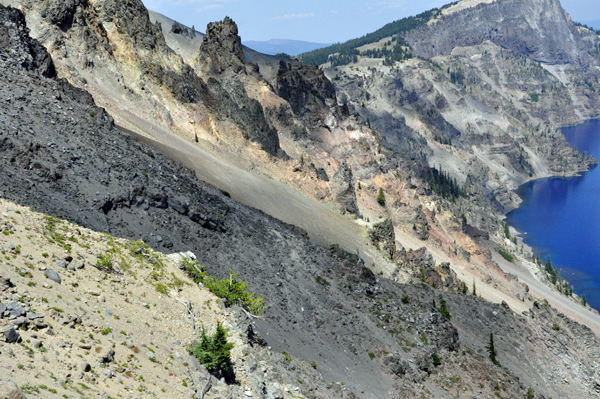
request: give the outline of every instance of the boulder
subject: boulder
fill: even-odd
[[[115,352],[113,348],[109,348],[109,349],[105,355],[101,356],[100,361],[102,363],[109,363],[115,360],[114,359]]]
[[[8,289],[14,287],[14,284],[11,283],[10,278],[6,277],[7,276],[0,275],[0,292]]]
[[[392,373],[398,376],[404,375],[409,369],[409,365],[405,362],[398,356],[394,355],[390,355],[384,359],[384,362],[388,367]]]
[[[73,271],[78,270],[84,268],[85,263],[84,262],[83,260],[78,260],[80,259],[72,261],[68,266],[68,269]]]
[[[7,326],[9,327],[5,327],[2,331],[2,335],[5,341],[5,342],[10,343],[20,342],[21,340],[20,334],[18,332],[15,328],[14,326]]]
[[[23,307],[21,303],[14,301],[13,302],[9,302],[7,305],[7,310],[9,313],[9,318],[16,318],[21,317],[26,315],[26,311],[24,307]]]
[[[49,269],[44,272],[44,273],[47,278],[55,282],[60,284],[62,280],[58,273],[56,271]]]

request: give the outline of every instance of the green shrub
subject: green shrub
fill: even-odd
[[[260,295],[257,299],[253,293],[248,292],[247,285],[246,283],[236,279],[237,275],[230,270],[230,278],[225,278],[219,281],[218,281],[213,277],[206,278],[204,284],[209,290],[219,297],[225,299],[228,306],[239,305],[245,308],[254,314],[261,314],[265,307],[263,298]]]
[[[404,294],[401,299],[402,303],[407,304],[410,302],[410,299],[408,295],[406,294]]]
[[[208,276],[204,266],[198,266],[196,261],[191,261],[185,257],[182,263],[182,267],[196,283],[201,283],[213,293],[219,297],[225,299],[227,306],[239,305],[256,315],[258,315],[264,311],[265,305],[262,296],[255,297],[255,293],[249,292],[246,283],[236,279],[238,275],[229,269],[230,277],[217,281],[214,276]]]
[[[290,363],[292,360],[292,358],[290,354],[286,351],[282,351],[282,353],[284,356],[284,360],[288,363]]]
[[[438,366],[442,363],[440,358],[438,354],[436,353],[435,353],[432,355],[433,365],[437,367]]]
[[[201,335],[200,342],[190,349],[192,353],[209,371],[220,371],[224,372],[228,369],[230,362],[230,352],[233,347],[233,343],[227,342],[227,330],[223,327],[221,323],[217,323],[217,328],[213,336],[208,336],[203,328]]]
[[[514,260],[514,256],[508,252],[508,251],[503,248],[499,247],[498,249],[497,247],[497,252],[505,259],[510,262],[513,262]]]
[[[107,335],[112,332],[112,329],[110,328],[106,328],[102,330],[101,329],[101,334],[103,335]]]
[[[157,284],[156,285],[156,291],[164,295],[168,295],[168,292],[167,287],[165,284],[159,283]]]
[[[112,270],[112,258],[110,254],[107,254],[98,259],[96,263],[96,267],[100,270],[106,272],[111,272]]]

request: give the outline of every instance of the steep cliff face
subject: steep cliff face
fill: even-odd
[[[441,15],[424,26],[407,34],[406,39],[413,48],[416,55],[428,58],[451,55],[453,48],[474,46],[489,41],[501,47],[528,57],[533,60],[550,64],[569,64],[587,66],[598,65],[597,54],[591,55],[598,40],[593,32],[576,27],[561,6],[559,0],[502,0],[491,2],[483,2],[467,8],[466,2],[461,2],[444,10]]]
[[[328,101],[332,104],[337,105],[335,88],[318,67],[281,61],[279,64],[279,70],[277,75],[276,88],[278,95],[287,100],[296,114],[302,114],[310,103],[311,97],[317,97],[323,104]]]
[[[284,151],[280,149],[278,133],[274,126],[265,116],[264,110],[259,101],[248,96],[246,86],[261,80],[256,65],[247,63],[242,47],[237,24],[228,17],[222,21],[209,24],[201,46],[193,64],[197,74],[207,80],[212,99],[208,105],[216,114],[220,114],[235,123],[246,139],[259,144],[264,151],[272,155],[286,157]]]

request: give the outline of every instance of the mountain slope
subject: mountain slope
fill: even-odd
[[[327,43],[318,43],[295,40],[281,39],[271,39],[267,41],[245,41],[244,44],[249,47],[261,53],[273,55],[280,53],[285,53],[292,56],[331,45]]]
[[[424,249],[401,254],[405,270],[412,265],[445,292],[424,283],[400,284],[371,272],[358,259],[334,246],[328,249],[312,244],[303,231],[235,201],[193,177],[191,171],[115,129],[108,114],[96,106],[89,95],[63,81],[41,77],[37,56],[24,51],[23,43],[27,41],[23,18],[18,12],[0,7],[0,37],[8,51],[0,54],[0,90],[6,113],[0,116],[0,137],[2,196],[43,211],[116,236],[144,240],[156,249],[193,250],[211,273],[225,278],[230,268],[254,290],[263,295],[268,306],[262,319],[254,320],[258,331],[273,349],[263,352],[268,365],[273,357],[283,369],[268,372],[297,378],[298,391],[280,392],[278,397],[291,398],[302,392],[303,397],[377,397],[388,396],[417,397],[427,394],[440,397],[457,388],[459,396],[504,394],[513,397],[525,397],[529,386],[545,396],[578,397],[594,391],[597,366],[592,360],[597,354],[596,336],[587,328],[571,321],[543,302],[536,302],[524,317],[509,310],[507,305],[492,304],[475,296],[458,293],[456,278],[447,265],[437,265]],[[32,259],[6,243],[11,235],[28,235],[19,230],[23,219],[15,211],[14,220],[3,218],[1,239],[10,254],[1,265],[17,272],[11,263],[25,266]],[[320,381],[315,372],[295,372],[304,362],[288,362],[273,353],[283,351],[312,362],[325,379],[341,383],[336,388]],[[489,343],[489,331],[494,333],[502,369],[479,353]],[[205,397],[229,397],[242,394],[236,384],[222,390],[217,383]],[[51,244],[78,250],[78,240],[66,242],[58,228]],[[85,382],[101,390],[102,378]],[[551,377],[561,372],[569,385]],[[171,397],[173,392],[155,392],[157,397]],[[248,358],[246,373],[256,376]],[[259,396],[268,396],[268,391],[252,390]],[[551,328],[554,322],[560,324],[560,334]],[[134,275],[125,274],[127,281],[135,282]],[[68,294],[65,309],[72,310]],[[34,266],[34,281],[40,278]],[[436,270],[446,273],[444,281]],[[3,381],[14,377],[2,374]],[[169,353],[161,349],[157,357]],[[19,286],[27,280],[18,278]],[[538,346],[543,341],[548,349]],[[172,370],[179,373],[182,365]]]
[[[569,64],[589,67],[599,63],[596,45],[598,40],[595,33],[576,27],[569,16],[562,8],[559,0],[537,0],[533,1],[512,0],[487,3],[482,2],[465,10],[460,3],[446,9],[428,23],[408,33],[405,38],[414,50],[415,54],[423,57],[430,58],[440,55],[449,56],[454,48],[478,45],[488,41],[508,50],[514,51],[535,61],[552,65],[557,64]]]

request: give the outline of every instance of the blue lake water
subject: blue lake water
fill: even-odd
[[[562,276],[574,286],[574,291],[580,295],[585,294],[589,304],[596,309],[600,309],[600,167],[595,167],[579,177],[539,179],[523,185],[516,191],[524,201],[519,208],[508,215],[507,223],[521,232],[528,232],[524,236],[525,242],[539,252],[543,261],[550,255],[554,266],[560,270]],[[562,129],[569,143],[573,145],[581,152],[585,151],[600,160],[600,120],[593,120],[578,126]]]

